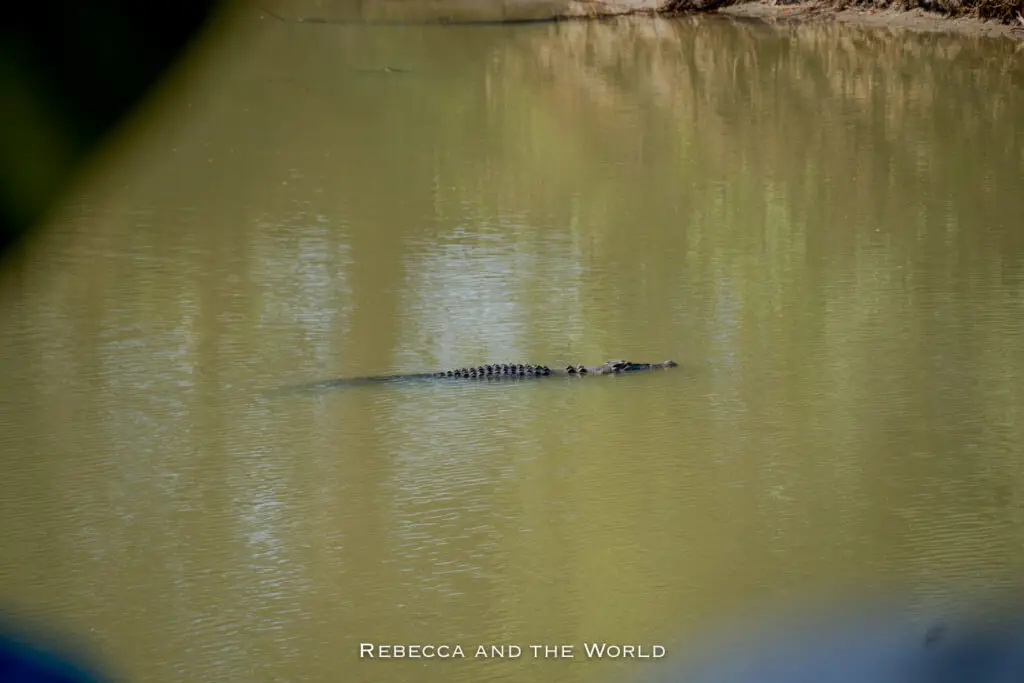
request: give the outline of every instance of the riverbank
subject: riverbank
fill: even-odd
[[[875,0],[879,6],[843,6],[841,0],[751,0],[728,4],[734,0],[508,0],[485,2],[474,0],[437,0],[431,3],[414,3],[407,0],[368,0],[356,9],[341,0],[264,0],[258,8],[264,16],[288,23],[331,24],[375,23],[382,24],[431,23],[470,24],[509,24],[636,15],[666,16],[714,11],[723,16],[771,22],[836,22],[925,31],[1024,38],[1024,0],[968,0],[959,5],[957,0],[901,0],[906,4],[919,3],[922,7],[906,10],[896,9],[890,0]],[[923,7],[950,10],[945,13],[927,10]]]
[[[567,17],[637,14],[667,15],[700,13],[711,9],[721,15],[747,19],[759,19],[770,23],[820,21],[888,27],[893,29],[1009,37],[1024,39],[1024,0],[903,0],[905,6],[918,2],[920,7],[903,9],[890,0],[876,0],[876,5],[853,6],[837,0],[810,0],[793,2],[789,0],[744,0],[730,4],[731,0],[671,0],[653,3],[649,0],[608,0],[604,2],[571,2]]]
[[[1024,22],[1019,21],[1014,25],[968,16],[951,16],[922,9],[902,10],[891,8],[851,8],[839,9],[832,3],[813,0],[788,4],[774,3],[770,1],[757,0],[733,5],[719,9],[718,14],[739,18],[757,19],[773,23],[790,22],[823,21],[885,27],[900,30],[907,30],[993,36],[1002,36],[1024,39]]]

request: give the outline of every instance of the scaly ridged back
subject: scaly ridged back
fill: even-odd
[[[451,370],[436,373],[437,377],[485,379],[546,376],[553,373],[548,366],[515,364],[489,364],[476,367]]]

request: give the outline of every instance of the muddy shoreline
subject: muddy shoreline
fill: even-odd
[[[717,14],[736,18],[760,20],[771,23],[832,22],[913,31],[951,33],[980,36],[1007,37],[1024,40],[1024,24],[1012,25],[969,17],[953,17],[920,9],[904,10],[889,8],[856,8],[838,9],[828,3],[812,0],[790,4],[778,4],[763,0],[733,5],[717,10]]]
[[[264,0],[257,8],[264,17],[288,23],[309,24],[355,24],[400,25],[436,24],[464,25],[537,23],[635,16],[667,17],[712,14],[738,19],[779,23],[832,22],[906,30],[1024,39],[1024,13],[1013,12],[1013,23],[973,18],[963,6],[957,16],[919,9],[902,10],[891,7],[861,7],[839,8],[834,0],[751,0],[720,6],[731,0],[504,0],[500,2],[480,2],[476,0],[438,0],[432,3],[417,4],[402,0],[371,0],[354,12],[350,5],[339,0],[296,1],[289,3],[284,0]],[[952,0],[926,0],[934,4]],[[1009,10],[1003,5],[1003,19]]]

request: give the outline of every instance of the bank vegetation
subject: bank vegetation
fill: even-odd
[[[1024,37],[1024,0],[813,0],[809,3],[801,3],[797,0],[668,0],[662,11],[671,14],[707,11],[734,5],[761,4],[771,7],[801,4],[827,16],[832,13],[858,9],[871,11],[890,10],[901,12],[922,10],[933,15],[949,18],[967,17],[994,21],[1013,26],[1018,34]]]

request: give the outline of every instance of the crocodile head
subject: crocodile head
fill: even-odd
[[[636,363],[629,361],[609,361],[602,367],[607,368],[604,372],[618,373],[639,371],[673,367],[679,366],[677,362],[670,360],[659,363]]]
[[[636,363],[626,360],[610,360],[598,366],[570,365],[565,368],[566,374],[575,375],[595,374],[599,375],[608,374],[615,374],[660,368],[675,367],[679,364],[671,360],[660,363]]]

